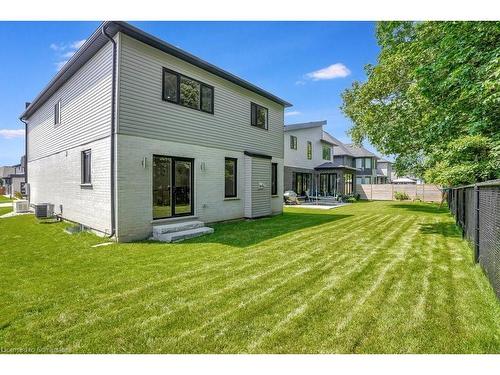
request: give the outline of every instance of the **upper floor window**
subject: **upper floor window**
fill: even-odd
[[[251,125],[254,126],[264,129],[268,130],[268,109],[255,103],[251,103]]]
[[[311,141],[307,141],[307,151],[306,149],[307,155],[307,159],[310,160],[312,159],[312,143]]]
[[[91,150],[86,150],[81,152],[81,183],[87,185],[91,184]]]
[[[60,100],[55,104],[54,109],[54,125],[59,125],[61,122],[61,104]]]
[[[372,167],[372,162],[371,158],[365,158],[365,169],[371,169]]]
[[[182,105],[186,107],[213,114],[214,112],[214,88],[211,86],[201,82],[165,68],[163,68],[162,93],[162,100]]]
[[[324,160],[331,160],[331,150],[330,146],[326,145],[323,145],[322,150],[322,155]]]
[[[363,159],[361,158],[356,158],[355,161],[355,167],[359,169],[363,169]]]
[[[290,137],[290,148],[296,150],[297,150],[297,137],[292,135]]]
[[[278,164],[276,163],[272,163],[271,166],[272,168],[271,173],[272,178],[271,189],[271,194],[273,195],[277,195],[277,184],[278,180],[277,175],[277,168]]]

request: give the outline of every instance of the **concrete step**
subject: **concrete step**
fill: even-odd
[[[183,230],[185,231],[177,231],[168,233],[160,234],[154,239],[164,242],[176,242],[191,238],[198,237],[206,234],[210,234],[214,232],[214,228],[204,227],[196,227],[198,228]]]
[[[204,223],[200,221],[196,220],[188,220],[190,221],[185,221],[172,223],[168,224],[156,225],[153,228],[153,238],[157,238],[159,235],[177,232],[204,227]]]

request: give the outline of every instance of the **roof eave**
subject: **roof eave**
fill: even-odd
[[[84,64],[95,54],[91,52],[91,47],[96,47],[95,51],[101,48],[109,41],[102,33],[103,28],[106,28],[109,35],[114,36],[116,33],[121,32],[149,45],[170,54],[209,72],[238,85],[287,108],[292,106],[292,104],[238,77],[168,43],[125,22],[121,21],[106,21],[101,24],[87,40],[83,45],[70,59],[35,98],[19,117],[22,121],[28,119],[33,113],[37,109]]]

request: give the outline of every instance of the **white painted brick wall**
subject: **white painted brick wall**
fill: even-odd
[[[80,146],[29,162],[28,167],[28,180],[30,185],[31,203],[53,203],[56,214],[60,212],[59,205],[63,204],[63,218],[83,224],[101,232],[110,233],[111,229],[110,214],[110,139],[108,137],[85,145]],[[92,149],[92,188],[81,188],[81,151]]]
[[[118,223],[117,228],[119,241],[128,241],[147,238],[152,233],[152,154],[194,158],[194,169],[195,201],[194,214],[207,223],[244,217],[245,190],[244,161],[244,154],[240,152],[144,138],[118,134],[117,139],[117,211]],[[224,200],[224,161],[225,157],[238,158],[238,199]],[[283,159],[275,159],[279,164],[278,170],[279,180],[278,192],[282,191]],[[282,204],[273,204],[273,211],[282,212]],[[141,163],[144,157],[148,157],[145,169]],[[205,163],[205,171],[201,170],[201,162]],[[282,201],[278,198],[273,198],[273,202]]]

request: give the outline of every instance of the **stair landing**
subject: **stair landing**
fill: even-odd
[[[210,234],[214,232],[213,228],[205,227],[204,223],[200,221],[196,220],[190,220],[188,221],[177,222],[169,224],[155,225],[153,228],[153,239],[158,241],[165,242],[178,242],[190,238],[198,237],[206,234]]]

